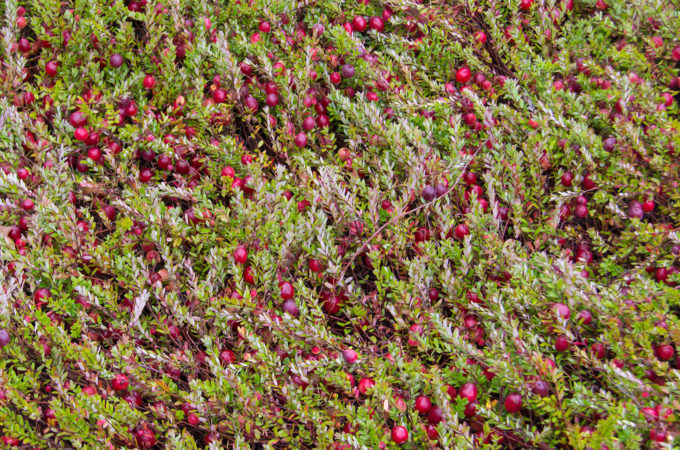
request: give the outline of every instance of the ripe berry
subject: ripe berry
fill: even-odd
[[[541,397],[545,397],[545,396],[549,395],[550,389],[548,383],[542,380],[537,380],[539,381],[534,382],[531,387],[532,392]]]
[[[524,11],[526,11],[530,9],[533,4],[533,1],[535,0],[521,0],[520,3],[520,9]]]
[[[157,440],[154,432],[147,424],[143,424],[135,433],[135,440],[138,447],[142,449],[150,449],[156,446]]]
[[[281,281],[283,282],[279,283],[280,294],[283,299],[286,300],[292,299],[294,296],[295,291],[293,285],[290,283],[286,281]]]
[[[217,88],[219,89],[215,89],[212,93],[212,98],[214,102],[219,104],[225,102],[227,98],[227,92],[226,90],[222,88]]]
[[[668,344],[663,344],[655,348],[655,354],[659,359],[663,361],[667,361],[671,360],[674,356],[675,352],[672,346]]]
[[[127,375],[123,374],[117,374],[114,378],[111,383],[112,388],[116,391],[122,391],[128,388],[129,382]]]
[[[571,172],[567,171],[562,175],[561,180],[562,185],[566,187],[571,187],[572,185],[573,175]]]
[[[357,352],[351,349],[346,349],[342,351],[342,355],[344,359],[346,362],[351,364],[355,362],[357,360],[358,356]]]
[[[595,343],[591,345],[591,351],[595,357],[599,359],[603,359],[605,356],[605,347],[603,344],[599,343]]]
[[[649,433],[650,439],[651,440],[655,442],[665,442],[667,439],[667,433],[661,426],[657,426],[652,428]]]
[[[190,412],[187,417],[187,422],[192,426],[194,426],[198,425],[199,421],[199,417],[195,414],[196,413]]]
[[[415,410],[421,414],[425,414],[429,412],[432,406],[431,402],[427,396],[421,395],[422,396],[418,396],[415,400]]]
[[[408,440],[408,432],[406,428],[402,426],[393,426],[391,433],[391,438],[396,444],[400,445],[404,443]]]
[[[247,261],[248,257],[248,253],[247,249],[243,246],[240,246],[235,249],[233,254],[235,260],[237,264],[245,264]]]
[[[364,17],[360,16],[356,16],[352,21],[352,29],[358,32],[363,32],[365,31],[367,27],[367,23]]]
[[[145,183],[149,181],[153,178],[153,170],[148,168],[145,168],[140,171],[140,175],[139,177],[141,182]]]
[[[459,83],[466,83],[470,80],[471,76],[471,71],[466,67],[461,67],[456,73],[456,81]]]
[[[306,146],[307,142],[307,137],[305,133],[301,132],[295,136],[295,137],[294,141],[296,146],[301,148]]]
[[[365,395],[376,385],[375,381],[369,378],[361,378],[358,384],[358,388],[359,392],[363,395]]]
[[[313,117],[309,116],[303,120],[302,127],[305,131],[310,131],[314,129],[316,124],[316,122]]]
[[[279,102],[279,96],[275,93],[268,93],[266,97],[265,101],[268,106],[271,107],[275,107]]]
[[[522,396],[518,393],[513,393],[508,395],[505,399],[504,404],[505,410],[509,413],[515,413],[521,409],[522,403]]]
[[[554,346],[556,351],[561,352],[566,351],[569,347],[569,342],[565,336],[559,336],[555,339],[555,343]]]
[[[45,67],[45,71],[46,75],[52,77],[56,76],[58,67],[58,63],[55,61],[51,61],[47,63]]]
[[[294,317],[298,316],[299,310],[294,300],[290,299],[285,301],[282,305],[282,310],[287,313]]]
[[[224,364],[230,365],[235,363],[236,362],[236,358],[235,353],[228,349],[223,349],[220,353],[219,357],[221,362]]]
[[[143,84],[142,82],[144,88],[150,90],[154,88],[156,84],[156,81],[153,75],[146,75],[143,80]]]
[[[384,31],[385,26],[384,21],[381,17],[371,17],[369,20],[369,27],[374,30],[380,32]]]
[[[84,141],[88,139],[89,135],[89,134],[86,128],[82,127],[77,127],[74,133],[74,138],[79,141]]]
[[[552,309],[556,315],[557,315],[561,318],[568,320],[570,318],[571,314],[570,308],[566,305],[562,303],[554,303]]]
[[[580,320],[583,325],[588,325],[591,323],[592,319],[592,314],[589,312],[591,311],[583,310],[579,312],[578,316],[579,322]]]
[[[470,233],[469,228],[466,224],[461,224],[456,227],[454,232],[456,236],[458,239],[462,239]]]
[[[428,414],[427,421],[428,419],[429,424],[436,426],[438,424],[443,420],[443,410],[439,407],[436,406],[431,408]]]
[[[34,208],[34,204],[33,200],[29,199],[25,199],[20,203],[20,207],[26,211],[32,211]]]
[[[478,393],[478,390],[475,384],[471,383],[464,383],[458,391],[458,395],[462,398],[466,398],[470,404],[476,401]]]
[[[316,259],[310,259],[308,264],[309,268],[312,272],[319,273],[322,269],[320,261]]]

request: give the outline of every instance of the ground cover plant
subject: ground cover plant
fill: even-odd
[[[0,446],[26,448],[541,448],[678,448],[680,301],[679,176],[680,6],[677,2],[605,0],[349,0],[138,0],[5,0],[0,8]]]

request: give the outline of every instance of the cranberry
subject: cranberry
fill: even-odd
[[[465,224],[461,224],[456,227],[454,232],[456,237],[459,239],[463,239],[466,236],[470,234],[469,227]]]
[[[422,197],[424,201],[428,203],[432,201],[437,197],[437,193],[435,188],[430,185],[426,185],[423,189],[421,193],[421,197]]]
[[[391,433],[391,438],[396,444],[400,445],[404,443],[408,440],[408,432],[406,428],[402,426],[393,426]]]
[[[361,378],[358,384],[358,388],[359,392],[363,395],[367,395],[367,393],[376,385],[375,381],[370,378],[369,378],[363,377],[365,378]]]
[[[578,319],[580,320],[583,325],[588,325],[591,323],[592,319],[592,315],[589,311],[585,310],[581,310],[578,315]]]
[[[144,88],[150,90],[154,88],[156,84],[156,81],[153,75],[146,75],[144,78],[142,83]]]
[[[46,64],[45,68],[45,72],[47,76],[52,77],[56,76],[58,67],[58,63],[55,61],[51,61]]]
[[[352,364],[353,363],[357,360],[358,356],[357,352],[351,349],[346,349],[342,351],[342,353],[343,359],[348,363]]]
[[[427,419],[429,423],[430,424],[435,426],[440,423],[443,419],[444,418],[443,414],[443,410],[439,407],[434,407],[430,408]]]
[[[283,282],[279,283],[280,294],[283,299],[286,300],[292,299],[294,296],[295,291],[293,285],[290,283],[286,281],[281,281]]]
[[[459,83],[466,83],[470,80],[471,76],[471,71],[466,67],[461,67],[456,73],[456,81]]]
[[[531,387],[532,392],[541,397],[545,397],[545,396],[549,395],[550,390],[549,385],[548,383],[542,380],[538,380],[533,383]]]
[[[238,246],[234,251],[234,258],[237,264],[245,264],[247,261],[248,256],[248,252],[246,248],[243,246]]]
[[[10,336],[8,332],[6,330],[2,329],[1,331],[0,329],[0,348],[7,346],[10,342]]]
[[[367,27],[367,23],[364,17],[360,16],[357,16],[353,18],[352,22],[352,26],[353,30],[359,32],[363,32],[365,31]]]
[[[375,16],[370,18],[368,23],[370,28],[379,32],[380,32],[384,31],[385,25],[384,20],[380,17]]]
[[[566,351],[569,347],[570,346],[569,342],[565,336],[564,336],[559,335],[555,340],[555,345],[554,343],[555,349],[556,351],[561,352]]]
[[[671,360],[674,356],[675,352],[672,346],[668,344],[663,344],[655,348],[655,354],[659,359],[663,361],[667,361]]]
[[[522,396],[518,393],[511,393],[505,398],[504,403],[505,410],[509,413],[515,413],[519,411],[522,405]]]
[[[305,133],[301,132],[295,136],[294,142],[296,146],[301,148],[306,146],[307,144],[307,137]]]
[[[114,378],[111,383],[112,388],[116,391],[122,391],[128,388],[129,382],[127,375],[123,374],[117,374]]]
[[[290,299],[285,301],[282,305],[282,310],[287,313],[294,317],[298,316],[299,310],[294,300]]]
[[[215,89],[212,93],[212,98],[214,102],[219,104],[222,103],[226,102],[227,98],[227,92],[226,90],[222,88],[217,88],[219,89]]]
[[[478,393],[478,390],[476,385],[472,383],[464,383],[458,391],[458,395],[462,398],[466,398],[470,404],[476,401]]]
[[[111,66],[115,68],[120,68],[123,64],[123,56],[117,53],[115,53],[110,56],[110,60],[109,61]]]
[[[429,412],[432,406],[431,402],[427,396],[421,395],[422,396],[418,396],[415,400],[415,410],[421,414],[425,414]]]
[[[228,349],[225,349],[221,351],[219,356],[220,360],[223,364],[230,365],[235,363],[236,362],[236,358],[235,353]]]

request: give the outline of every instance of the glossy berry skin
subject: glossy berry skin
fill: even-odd
[[[351,349],[346,349],[342,351],[343,360],[344,359],[347,363],[351,364],[354,363],[358,359],[358,355],[357,352]]]
[[[129,380],[126,374],[117,374],[114,378],[111,383],[112,388],[116,391],[122,391],[126,389],[129,385]]]
[[[415,410],[421,414],[425,414],[429,412],[432,406],[431,402],[427,396],[421,396],[423,395],[419,396],[415,399]]]
[[[461,67],[456,73],[456,81],[459,83],[466,83],[470,80],[471,76],[471,71],[466,67]]]
[[[393,426],[391,433],[391,437],[394,443],[400,445],[404,443],[408,440],[408,432],[406,428],[402,426]]]
[[[306,146],[307,144],[307,137],[305,133],[301,132],[295,136],[294,142],[297,147],[301,148]]]
[[[144,88],[149,90],[153,89],[156,85],[156,81],[153,75],[146,75],[144,78],[142,83]]]
[[[655,355],[662,361],[668,361],[674,358],[675,352],[672,346],[668,344],[664,344],[657,347],[655,351]]]
[[[295,292],[294,288],[292,284],[286,281],[282,281],[279,285],[280,293],[282,299],[287,300],[294,298]]]
[[[157,441],[156,436],[154,431],[147,426],[149,425],[143,424],[135,433],[135,438],[137,446],[141,449],[150,449],[156,446]]]
[[[367,27],[367,23],[364,17],[360,16],[356,16],[352,21],[352,26],[353,30],[359,32],[363,32],[365,31]]]
[[[518,393],[512,393],[505,397],[504,403],[504,407],[507,412],[512,414],[517,412],[521,409],[522,403],[522,396]]]
[[[558,336],[555,340],[555,342],[554,346],[556,351],[561,352],[566,351],[569,347],[570,346],[569,342],[566,337],[562,336]]]
[[[469,227],[465,224],[461,224],[456,227],[454,232],[456,237],[459,239],[463,239],[466,236],[470,234]]]
[[[359,382],[358,384],[358,388],[359,392],[363,395],[367,395],[372,389],[375,385],[375,381],[369,378],[362,378]]]
[[[312,272],[317,273],[321,272],[322,268],[321,263],[319,260],[315,259],[310,259],[308,264],[309,268]]]
[[[235,249],[233,254],[235,262],[238,264],[246,264],[248,257],[248,253],[247,249],[243,246],[240,246]]]
[[[53,77],[57,75],[58,63],[55,61],[51,61],[46,64],[45,69],[46,76]]]
[[[477,386],[472,383],[465,383],[459,388],[458,395],[462,398],[467,399],[469,403],[473,403],[477,400],[478,390]]]

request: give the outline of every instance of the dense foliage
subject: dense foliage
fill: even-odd
[[[347,0],[138,0],[6,0],[0,4],[0,226],[0,433],[3,445],[30,448],[182,448],[239,446],[261,448],[470,448],[629,448],[679,445],[680,345],[679,174],[680,4],[653,0]]]

